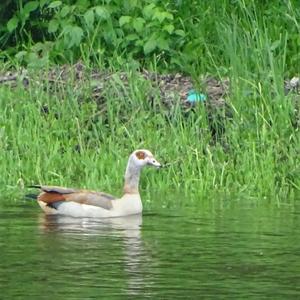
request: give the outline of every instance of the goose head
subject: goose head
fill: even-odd
[[[129,157],[129,158],[125,174],[125,178],[124,189],[125,194],[130,194],[139,193],[138,189],[140,174],[141,169],[147,165],[159,168],[161,167],[161,164],[155,159],[153,155],[149,150],[143,149],[138,149],[140,150],[135,150]]]
[[[149,150],[143,149],[137,149],[139,150],[135,150],[130,156],[130,161],[137,167],[142,168],[145,166],[152,166],[158,168],[160,168],[162,165],[155,159],[153,155]]]

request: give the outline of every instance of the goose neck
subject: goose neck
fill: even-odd
[[[133,163],[131,159],[129,159],[126,170],[125,175],[124,193],[131,194],[139,193],[139,188],[138,190],[139,185],[139,181],[140,177],[141,167]]]

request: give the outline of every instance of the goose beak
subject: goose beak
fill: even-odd
[[[153,158],[149,160],[148,165],[149,165],[153,166],[157,168],[161,168],[163,166],[154,158]]]
[[[158,162],[155,163],[157,164],[153,165],[158,169],[162,167],[162,165]]]

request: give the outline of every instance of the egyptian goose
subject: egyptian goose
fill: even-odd
[[[93,217],[97,218],[102,217],[118,217],[142,213],[142,204],[138,188],[141,169],[147,165],[153,166],[157,168],[161,168],[161,165],[154,157],[150,151],[144,149],[133,151],[129,158],[125,174],[124,193],[122,197],[117,198],[107,193],[84,190],[79,190],[53,186],[48,186],[34,185],[30,187],[41,189],[41,193],[36,197],[37,201],[42,209],[47,214],[54,214],[65,215],[75,217]]]

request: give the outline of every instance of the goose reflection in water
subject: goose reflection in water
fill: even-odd
[[[113,218],[107,218],[95,221],[94,219],[82,218],[74,218],[66,216],[41,214],[39,217],[39,226],[44,237],[51,239],[51,248],[65,248],[72,256],[72,250],[76,260],[80,261],[75,263],[80,263],[83,258],[76,256],[82,247],[83,255],[88,255],[90,259],[85,259],[84,263],[90,263],[90,268],[96,268],[99,272],[99,266],[103,268],[103,262],[106,262],[105,268],[110,267],[106,264],[113,264],[113,270],[118,265],[122,267],[126,276],[127,286],[124,292],[128,295],[137,295],[143,291],[145,283],[143,274],[147,264],[149,263],[149,258],[144,249],[141,234],[142,214]],[[53,239],[53,233],[55,236],[55,242]],[[53,246],[53,242],[58,244]],[[118,276],[121,274],[114,274]],[[56,251],[57,249],[51,250]]]

